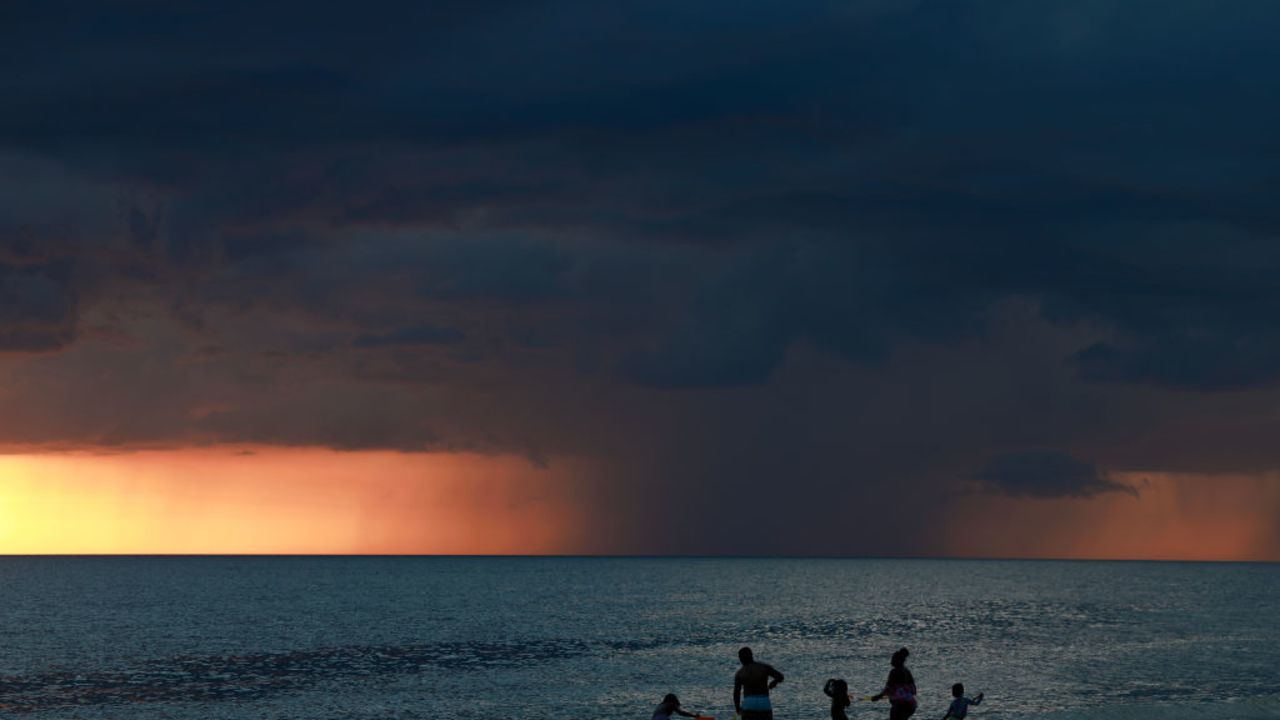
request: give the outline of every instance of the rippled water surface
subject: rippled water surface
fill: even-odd
[[[199,558],[0,558],[0,717],[53,718],[646,718],[664,692],[677,692],[688,707],[729,719],[736,649],[746,643],[788,676],[775,693],[778,720],[827,717],[821,686],[827,677],[846,677],[856,693],[878,690],[892,650],[906,644],[921,692],[920,718],[941,718],[954,681],[987,695],[974,718],[1280,718],[1280,565],[805,559]],[[851,718],[887,718],[885,704],[857,703]]]

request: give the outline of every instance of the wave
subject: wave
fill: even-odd
[[[258,697],[273,693],[298,690],[343,679],[412,674],[426,669],[483,671],[580,656],[588,651],[582,642],[545,640],[518,642],[453,642],[400,645],[353,645],[292,652],[233,655],[187,656],[147,661],[132,669],[121,671],[56,671],[0,678],[0,712],[21,713],[99,705],[185,701],[213,701]]]

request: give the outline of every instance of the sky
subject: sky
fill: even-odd
[[[331,3],[324,2],[5,2],[0,15],[0,553],[411,553],[734,554],[1280,560],[1280,92],[1280,7],[1271,1],[927,0]]]

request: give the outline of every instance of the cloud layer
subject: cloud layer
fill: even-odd
[[[1008,453],[992,458],[976,477],[990,491],[1014,497],[1044,498],[1077,497],[1083,498],[1106,492],[1126,492],[1136,497],[1139,493],[1133,487],[1113,481],[1093,464],[1076,459],[1067,454],[1051,450],[1037,449]]]
[[[1108,471],[1257,472],[1276,469],[1280,366],[1280,208],[1274,201],[1280,99],[1271,91],[1280,10],[1265,3],[891,3],[870,1],[790,3],[405,3],[374,14],[310,3],[226,4],[197,10],[154,3],[32,4],[4,10],[6,110],[0,121],[0,442],[13,446],[167,446],[248,443],[522,454],[553,471],[556,457],[588,458],[599,474],[583,491],[617,547],[653,550],[931,552],[931,524],[977,475],[987,491],[1018,496],[1089,496],[1118,489]]]

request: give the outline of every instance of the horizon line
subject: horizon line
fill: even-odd
[[[694,553],[664,554],[630,553],[606,554],[579,553],[533,554],[484,553],[470,554],[446,553],[167,553],[0,553],[0,560],[8,558],[57,558],[80,559],[103,558],[155,558],[159,559],[240,558],[330,558],[479,559],[553,559],[678,560],[876,560],[901,561],[1039,562],[1126,563],[1229,564],[1280,564],[1280,560],[1252,559],[1113,558],[984,556],[880,555],[827,554],[703,554]]]

